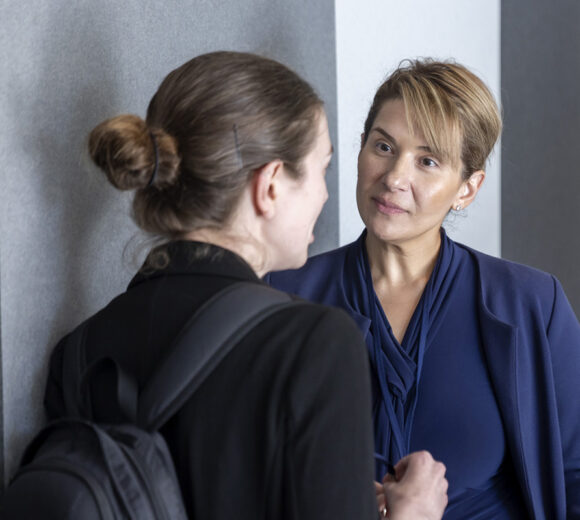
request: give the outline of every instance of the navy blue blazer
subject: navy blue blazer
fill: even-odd
[[[554,276],[529,267],[486,255],[460,244],[454,245],[465,249],[474,258],[479,280],[478,305],[486,361],[506,431],[510,451],[527,508],[532,517],[553,519],[580,518],[580,326],[559,282]],[[299,295],[307,299],[340,307],[347,311],[366,336],[371,321],[354,310],[345,295],[345,289],[354,282],[349,265],[353,255],[354,243],[314,257],[302,269],[269,274],[266,280],[279,289]]]

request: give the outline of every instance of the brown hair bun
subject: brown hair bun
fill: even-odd
[[[90,132],[88,145],[90,155],[94,163],[106,174],[109,181],[117,188],[121,190],[143,189],[149,187],[151,181],[156,188],[161,189],[174,183],[178,175],[180,161],[175,140],[161,129],[150,129],[145,121],[138,116],[126,114],[103,121]],[[157,162],[157,172],[154,171]]]

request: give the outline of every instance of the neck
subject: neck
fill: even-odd
[[[256,273],[258,277],[264,276],[269,270],[265,257],[265,253],[264,249],[260,247],[259,242],[250,235],[237,233],[224,229],[204,228],[187,233],[184,238],[188,240],[203,242],[212,244],[234,252],[246,261]]]
[[[431,236],[424,237],[420,240],[401,243],[395,243],[382,241],[377,237],[368,232],[365,242],[372,276],[375,287],[382,285],[397,287],[419,284],[426,284],[434,268],[441,244],[441,237],[439,231]]]

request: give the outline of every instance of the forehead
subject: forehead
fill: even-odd
[[[405,131],[419,138],[423,137],[421,129],[414,125],[407,112],[406,106],[401,99],[391,99],[384,102],[378,111],[372,126],[370,130],[392,130]]]

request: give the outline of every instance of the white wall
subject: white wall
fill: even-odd
[[[339,203],[339,240],[342,245],[358,237],[363,227],[357,211],[355,196],[357,155],[365,118],[375,91],[385,77],[402,59],[418,57],[452,58],[465,65],[481,77],[499,99],[500,83],[500,0],[471,0],[465,3],[454,0],[410,0],[404,1],[382,0],[336,0],[337,95],[338,103]],[[500,151],[497,145],[487,169],[487,178],[478,198],[465,213],[467,218],[457,217],[446,223],[446,229],[453,238],[485,252],[500,256]]]

